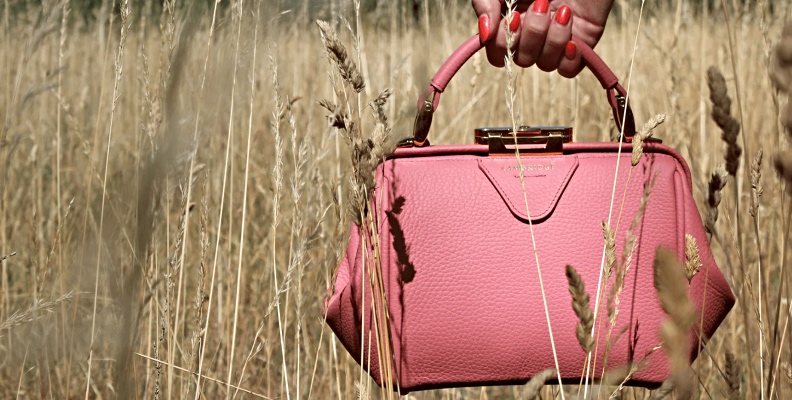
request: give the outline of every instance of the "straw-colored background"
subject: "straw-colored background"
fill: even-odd
[[[42,7],[5,1],[0,40],[0,119],[0,256],[4,256],[0,305],[0,398],[197,398],[195,373],[223,382],[200,380],[201,398],[257,398],[246,391],[274,398],[354,398],[360,370],[322,322],[321,303],[346,240],[351,166],[348,148],[316,102],[334,97],[332,81],[340,78],[323,47],[314,17],[330,21],[365,77],[364,103],[388,87],[394,91],[385,108],[394,141],[411,134],[415,100],[434,71],[454,48],[475,32],[476,19],[468,2],[430,0],[413,11],[412,1],[369,4],[357,15],[352,1],[299,3],[247,0],[240,7],[223,2],[214,16],[212,5],[129,2],[129,16],[110,6],[96,7],[86,20],[82,9],[63,17],[69,2],[45,1]],[[716,2],[706,11],[697,1],[647,1],[639,24],[639,2],[618,2],[597,50],[628,88],[639,125],[661,111],[670,117],[654,134],[682,152],[692,168],[697,201],[705,210],[707,180],[723,161],[724,145],[711,118],[705,69],[714,65],[722,71],[747,143],[738,177],[725,186],[713,250],[740,301],[694,366],[700,398],[725,398],[728,385],[722,374],[727,351],[736,355],[736,372],[744,398],[759,398],[761,385],[780,399],[792,395],[791,336],[784,331],[789,315],[790,286],[782,283],[790,208],[771,162],[776,152],[787,145],[779,117],[785,98],[775,91],[768,76],[772,50],[788,11],[786,2]],[[527,125],[572,124],[578,141],[609,140],[614,129],[601,86],[586,71],[573,81],[535,69],[518,70],[517,117]],[[474,127],[510,124],[505,102],[506,75],[479,55],[461,70],[445,94],[433,128],[433,143],[470,143]],[[450,390],[412,394],[410,398],[511,398],[520,395],[522,387]],[[749,165],[759,148],[765,149],[757,235],[749,211]],[[283,115],[276,119],[272,65],[276,65]],[[763,309],[764,363],[760,363],[757,300]],[[749,295],[746,276],[756,294],[759,259],[763,267],[762,298]],[[362,135],[369,135],[375,123],[370,111],[362,111]],[[280,191],[274,171],[277,151],[283,154]],[[623,398],[647,398],[649,391],[627,389]],[[361,384],[376,398],[383,396],[366,378]],[[360,34],[361,44],[356,50],[350,32]],[[274,121],[279,120],[280,144],[275,137]]]

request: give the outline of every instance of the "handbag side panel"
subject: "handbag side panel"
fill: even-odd
[[[697,356],[699,347],[699,340],[703,346],[713,335],[735,304],[735,297],[727,280],[715,261],[703,223],[692,193],[692,185],[690,172],[683,158],[677,155],[680,166],[679,174],[680,178],[679,186],[684,196],[680,201],[684,205],[685,217],[684,233],[692,236],[695,240],[702,263],[699,270],[690,282],[690,297],[697,311],[697,318],[694,327],[694,339],[691,344],[691,361]],[[680,259],[685,260],[684,253]]]
[[[337,271],[333,284],[328,290],[325,302],[326,321],[339,340],[353,358],[368,371],[377,384],[381,386],[382,382],[379,365],[379,358],[373,325],[374,316],[371,307],[373,299],[371,288],[368,282],[369,276],[363,281],[364,262],[367,262],[363,253],[363,230],[355,224],[351,224],[348,245]],[[366,241],[369,255],[373,252],[370,241]],[[366,343],[365,351],[361,354],[361,343]]]

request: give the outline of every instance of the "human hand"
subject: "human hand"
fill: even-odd
[[[479,18],[478,22],[481,41],[486,44],[488,62],[497,67],[503,67],[506,54],[506,28],[515,33],[514,40],[514,62],[520,67],[529,67],[535,64],[544,71],[558,70],[560,75],[570,78],[576,76],[583,68],[581,57],[576,45],[570,41],[573,34],[581,40],[593,48],[602,35],[613,0],[517,0],[516,10],[510,25],[506,26],[507,19],[501,16],[506,12],[506,0],[472,0],[472,4]]]

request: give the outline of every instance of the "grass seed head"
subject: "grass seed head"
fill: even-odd
[[[667,116],[664,114],[657,114],[645,123],[641,130],[633,137],[632,146],[632,160],[631,162],[632,166],[636,166],[639,162],[643,153],[643,141],[653,136],[653,132],[658,126],[664,122]]]
[[[330,24],[321,20],[317,20],[316,22],[320,29],[322,40],[330,58],[335,62],[343,79],[353,88],[356,93],[360,93],[365,87],[365,83],[362,76],[359,71],[356,64],[350,58],[345,47],[338,38],[337,34]]]
[[[712,105],[712,117],[722,131],[722,140],[727,144],[727,151],[725,156],[727,173],[732,176],[736,175],[739,165],[739,159],[742,154],[742,149],[737,143],[737,137],[740,131],[740,124],[731,114],[731,99],[728,94],[725,78],[721,72],[717,67],[713,66],[707,70],[707,80],[710,92],[710,98]]]
[[[728,389],[728,400],[740,400],[740,366],[739,362],[731,352],[727,351],[726,353],[725,372],[725,376]]]
[[[605,244],[605,254],[606,258],[605,271],[606,277],[610,277],[615,267],[616,263],[615,240],[615,234],[611,228],[609,223],[602,222],[602,226]]]
[[[783,29],[779,43],[776,45],[774,61],[771,71],[771,78],[773,83],[778,90],[788,95],[792,90],[792,23],[788,23]],[[780,153],[774,160],[774,167],[778,172],[788,183],[792,181],[792,150],[787,150]],[[784,112],[783,121],[788,134],[792,134],[792,102],[787,101],[787,106]]]
[[[569,285],[569,291],[572,297],[572,306],[579,321],[576,328],[576,335],[579,343],[584,352],[588,353],[592,351],[594,342],[591,333],[594,321],[593,313],[589,305],[590,301],[590,296],[585,290],[585,285],[583,280],[573,266],[567,264],[566,269],[566,275]]]
[[[723,167],[718,167],[711,175],[711,177],[708,183],[707,206],[708,206],[706,219],[704,223],[706,231],[711,235],[715,233],[715,225],[718,219],[719,215],[718,207],[721,201],[722,195],[721,193],[725,186],[727,181],[728,174]]]
[[[685,234],[685,254],[686,258],[685,269],[685,275],[689,283],[690,283],[699,270],[702,265],[696,238],[689,234]]]
[[[759,199],[763,194],[763,188],[761,184],[761,166],[763,158],[763,149],[760,147],[756,155],[752,161],[751,166],[750,180],[751,182],[751,191],[750,212],[751,216],[755,218],[757,216],[759,205]]]

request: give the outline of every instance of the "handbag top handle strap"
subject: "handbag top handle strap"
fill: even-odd
[[[439,105],[440,96],[450,81],[462,66],[477,52],[483,47],[478,34],[476,34],[459,47],[443,64],[433,78],[427,90],[418,103],[418,109],[413,132],[413,145],[420,147],[428,145],[427,137],[430,129],[434,112]],[[623,128],[623,137],[625,141],[631,141],[635,133],[635,125],[632,111],[627,99],[627,93],[619,83],[617,77],[593,49],[573,34],[572,39],[581,53],[584,64],[593,73],[607,93],[608,101],[613,111],[614,119],[620,132]]]

